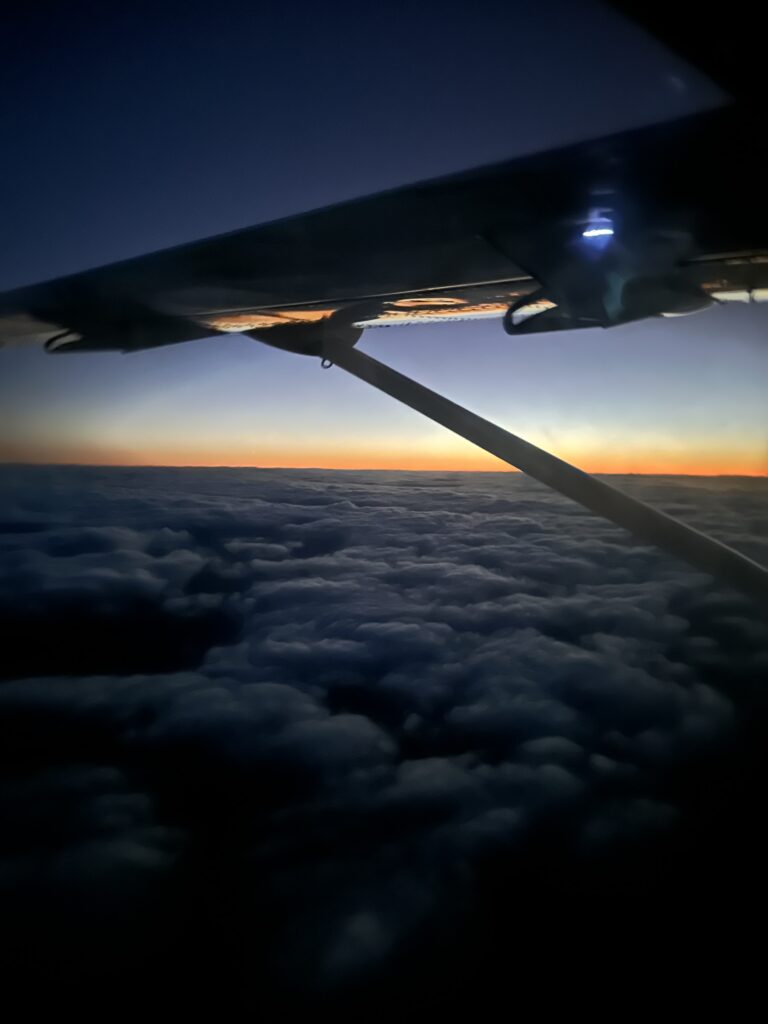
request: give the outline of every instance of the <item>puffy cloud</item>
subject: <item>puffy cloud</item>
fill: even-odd
[[[722,830],[738,829],[764,779],[757,766],[765,711],[760,684],[768,675],[768,629],[745,602],[530,482],[513,475],[7,468],[1,471],[7,507],[0,518],[0,612],[7,629],[0,696],[1,804],[5,821],[0,882],[13,897],[8,940],[24,933],[43,977],[55,976],[59,953],[73,979],[105,985],[118,962],[153,984],[189,976],[189,964],[208,964],[185,991],[236,989],[249,1008],[319,996],[352,1007],[358,991],[426,993],[444,963],[471,962],[487,981],[504,921],[521,966],[528,955],[513,936],[538,932],[542,914],[573,914],[576,891],[607,921],[615,891],[625,893],[640,856],[653,881],[657,910],[684,876],[692,843],[722,860]],[[630,479],[624,485],[761,558],[767,549],[764,482]],[[66,955],[60,949],[76,905],[87,917]],[[163,967],[162,944],[175,951]]]

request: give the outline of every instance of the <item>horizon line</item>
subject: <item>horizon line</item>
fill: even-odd
[[[13,460],[0,460],[0,467],[29,468],[54,468],[133,469],[218,470],[253,470],[275,472],[324,472],[345,473],[364,472],[387,473],[436,473],[500,475],[511,473],[527,474],[512,466],[502,469],[481,469],[437,468],[429,469],[364,467],[294,466],[264,466],[249,464],[203,464],[197,465],[169,463],[126,463],[28,462]],[[599,476],[672,477],[768,479],[768,473],[642,472],[628,470],[608,472],[595,472],[588,475]]]

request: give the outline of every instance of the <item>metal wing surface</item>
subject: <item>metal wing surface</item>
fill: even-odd
[[[608,212],[622,279],[674,279],[709,294],[759,290],[768,284],[768,210],[762,199],[766,169],[762,141],[748,117],[733,107],[416,184],[23,288],[0,295],[0,341],[45,340],[52,351],[137,350],[235,331],[256,332],[263,341],[289,324],[314,324],[341,313],[361,327],[498,316],[533,292],[534,313],[558,304],[574,315],[566,326],[616,323],[662,312],[665,299],[658,296],[614,314],[584,250],[590,225]]]

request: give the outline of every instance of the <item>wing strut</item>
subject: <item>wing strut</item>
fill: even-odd
[[[726,545],[655,509],[488,421],[347,344],[332,343],[325,346],[324,355],[336,365],[473,443],[479,447],[608,520],[626,529],[639,540],[653,544],[753,598],[768,604],[768,569]]]

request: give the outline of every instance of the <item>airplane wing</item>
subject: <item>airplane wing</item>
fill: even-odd
[[[758,299],[768,284],[768,209],[760,202],[766,164],[759,135],[736,108],[725,109],[421,183],[16,290],[0,296],[0,342],[42,339],[53,352],[116,350],[127,352],[234,331],[252,333],[266,342],[294,336],[296,323],[308,327],[340,315],[362,327],[503,315],[515,307],[505,325],[511,333],[584,326],[611,326],[647,316],[704,309],[718,294],[745,290]]]
[[[332,317],[364,327],[490,316],[502,317],[509,333],[616,324],[663,313],[689,312],[738,293],[758,302],[767,283],[768,209],[762,198],[768,165],[768,139],[761,129],[765,92],[762,34],[755,27],[752,7],[738,1],[708,17],[647,0],[609,0],[608,5],[718,83],[737,102],[706,114],[445,177],[156,253],[0,295],[0,344],[32,339],[47,342],[50,351],[135,350],[240,330],[292,347],[298,325],[315,328]],[[514,118],[499,130],[514,131]]]

